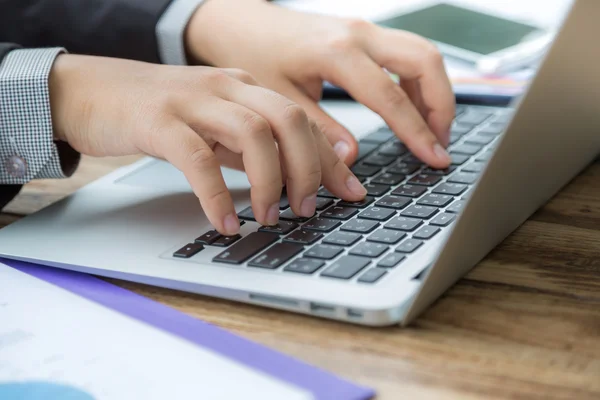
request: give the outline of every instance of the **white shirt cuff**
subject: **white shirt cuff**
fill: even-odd
[[[188,65],[186,54],[184,39],[185,30],[191,18],[196,10],[205,0],[173,0],[159,20],[156,27],[156,34],[157,38],[159,55],[162,63],[173,65]]]

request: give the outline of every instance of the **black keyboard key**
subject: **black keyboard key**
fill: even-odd
[[[397,247],[396,247],[395,251],[403,253],[411,253],[413,252],[423,244],[423,241],[410,238],[412,239],[408,239],[403,242]]]
[[[391,194],[393,195],[410,197],[415,198],[420,196],[427,191],[426,187],[421,186],[409,185],[405,184],[397,187]]]
[[[454,200],[453,196],[440,194],[433,194],[433,193],[425,196],[418,200],[417,204],[422,205],[438,207],[444,207]]]
[[[349,256],[343,256],[323,271],[320,276],[335,278],[340,279],[350,279],[370,264],[370,260],[361,257]]]
[[[365,165],[361,163],[361,164],[354,165],[351,169],[354,174],[358,177],[370,177],[378,173],[381,169],[379,166]]]
[[[413,164],[415,165],[422,166],[423,164],[422,160],[421,160],[414,155],[412,154],[410,154],[402,159],[402,162],[409,164]]]
[[[252,232],[215,257],[213,259],[214,262],[228,263],[235,264],[240,264],[275,242],[280,238],[278,234],[267,232]]]
[[[375,220],[380,221],[385,221],[392,217],[397,212],[393,209],[376,207],[369,207],[359,214],[358,218]]]
[[[441,177],[436,175],[431,175],[422,173],[416,175],[410,179],[407,183],[413,185],[432,186],[438,183],[441,179]]]
[[[352,255],[365,257],[376,258],[380,256],[390,248],[386,245],[378,243],[366,242],[362,242],[357,245],[351,249],[350,254]]]
[[[406,236],[406,233],[397,230],[385,229],[378,229],[371,234],[367,239],[367,241],[382,243],[387,244],[396,244]]]
[[[360,141],[358,145],[358,153],[357,160],[355,161],[359,161],[365,157],[370,153],[379,147],[379,145],[375,143],[371,143]]]
[[[474,183],[477,179],[478,175],[474,173],[463,172],[459,172],[454,174],[447,180],[447,182],[463,184],[470,184]]]
[[[457,123],[465,124],[478,125],[482,123],[488,119],[492,114],[491,112],[470,110],[456,118]]]
[[[461,165],[467,161],[470,157],[471,156],[467,155],[455,153],[451,151],[450,153],[451,159],[451,164],[454,165]]]
[[[476,157],[475,161],[485,162],[489,161],[493,154],[493,151],[489,150],[486,151]]]
[[[215,241],[221,236],[221,234],[215,230],[211,230],[195,239],[195,243],[198,243],[208,245],[212,244]]]
[[[239,219],[244,220],[252,221],[256,221],[252,209],[252,207],[248,207],[241,211],[237,214]]]
[[[352,207],[359,208],[364,208],[371,204],[374,200],[374,198],[370,196],[366,196],[365,198],[359,201],[352,202],[346,201],[342,201],[338,202],[338,206]]]
[[[371,179],[371,183],[375,183],[387,185],[396,185],[403,181],[406,177],[405,175],[389,173],[385,172],[386,173],[382,173]]]
[[[277,268],[289,260],[297,254],[304,250],[304,246],[298,244],[286,243],[277,243],[261,254],[256,257],[247,264],[251,266],[269,269],[275,269]]]
[[[451,135],[456,135],[460,137],[468,133],[473,129],[473,125],[471,124],[466,124],[455,123],[451,128]]]
[[[392,268],[396,266],[403,260],[407,257],[406,256],[400,253],[395,252],[387,255],[381,260],[379,261],[377,265],[378,267],[387,268]]]
[[[323,197],[317,197],[316,202],[316,209],[320,211],[325,209],[333,204],[333,200],[331,198]]]
[[[377,221],[360,219],[355,219],[350,221],[343,225],[340,229],[343,231],[355,232],[360,233],[368,233],[375,229],[379,224]]]
[[[461,169],[461,172],[482,173],[484,166],[485,168],[485,163],[476,161],[469,164]]]
[[[337,196],[336,196],[330,192],[325,187],[321,187],[318,191],[317,194],[319,197],[332,198],[337,198]]]
[[[360,139],[360,142],[367,142],[380,144],[388,141],[395,136],[393,132],[387,128],[382,128]]]
[[[411,217],[423,219],[429,219],[438,212],[438,208],[429,206],[415,205],[409,207],[402,211],[401,215],[407,217]]]
[[[435,188],[433,189],[432,193],[453,195],[454,196],[459,195],[464,192],[467,188],[467,185],[454,183],[442,183]]]
[[[369,269],[358,278],[358,282],[363,283],[374,283],[383,277],[388,272],[384,269],[378,268],[373,268]]]
[[[352,245],[362,238],[361,234],[349,232],[338,231],[326,236],[323,240],[323,243],[335,245],[346,246],[350,246]]]
[[[494,138],[493,136],[489,136],[477,134],[468,138],[465,142],[467,144],[473,144],[479,146],[483,146],[488,144],[495,139]]]
[[[440,214],[439,214],[428,223],[431,225],[440,226],[444,227],[449,225],[450,224],[456,219],[456,215],[448,213],[442,213]]]
[[[481,150],[482,146],[481,145],[467,144],[461,144],[463,145],[456,146],[452,148],[452,152],[460,154],[473,155],[477,153]]]
[[[297,222],[304,222],[308,220],[309,218],[298,216],[291,210],[293,209],[288,209],[286,210],[280,214],[280,219],[283,220]]]
[[[423,227],[413,234],[413,238],[426,240],[429,239],[435,235],[440,231],[440,228],[438,227],[428,225]]]
[[[213,246],[223,247],[227,247],[241,239],[241,235],[237,234],[236,235],[230,236],[222,236],[212,243]]]
[[[461,212],[465,204],[465,202],[466,201],[460,200],[458,201],[457,201],[451,205],[446,210],[446,212],[453,213],[457,214]]]
[[[383,155],[398,157],[403,155],[407,153],[409,151],[408,150],[405,145],[399,142],[390,142],[385,144],[379,149],[379,153]]]
[[[387,172],[396,174],[407,175],[413,174],[415,172],[420,168],[420,165],[413,164],[409,164],[404,162],[400,162],[396,164],[387,169]]]
[[[403,217],[398,217],[389,221],[388,223],[384,225],[384,228],[405,231],[413,231],[419,226],[423,224],[423,221],[418,219]]]
[[[430,175],[435,175],[444,176],[449,174],[453,172],[456,168],[456,166],[450,166],[449,168],[443,169],[436,169],[429,167],[425,168],[422,172],[422,173]]]
[[[283,234],[287,234],[292,231],[299,226],[297,223],[290,221],[286,221],[280,220],[278,224],[273,226],[262,226],[258,231],[265,232],[269,232],[276,233],[281,235]]]
[[[398,158],[394,156],[389,156],[377,153],[373,153],[362,160],[362,163],[369,165],[377,166],[382,167],[387,166],[393,162]]]
[[[322,212],[321,217],[324,217],[345,220],[349,219],[353,216],[358,213],[358,208],[349,207],[337,206],[333,206]]]
[[[283,271],[299,273],[304,274],[311,274],[315,272],[323,266],[325,262],[315,259],[311,259],[301,258],[293,261],[283,269]]]
[[[324,235],[318,232],[300,229],[293,232],[284,238],[284,242],[296,243],[306,245],[311,244],[320,239]]]
[[[318,217],[314,217],[303,225],[303,229],[313,230],[317,231],[326,232],[330,232],[342,223],[338,220]]]
[[[386,193],[390,190],[390,186],[386,185],[379,184],[367,183],[368,184],[364,184],[364,188],[367,190],[367,194],[370,196],[374,196],[378,197],[381,196]]]
[[[317,244],[306,251],[303,255],[305,257],[322,259],[329,260],[334,258],[340,254],[343,250],[343,248],[336,246],[324,244]]]
[[[375,204],[380,207],[386,207],[394,209],[402,209],[412,202],[412,199],[405,197],[392,195],[388,195],[381,198]]]
[[[201,243],[190,243],[185,246],[175,252],[174,251],[173,257],[182,258],[189,258],[193,256],[205,248],[204,247]]]

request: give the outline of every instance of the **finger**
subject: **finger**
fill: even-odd
[[[266,119],[271,128],[279,149],[279,156],[287,174],[286,188],[292,209],[297,215],[307,217],[314,215],[316,207],[316,196],[321,180],[321,166],[317,147],[304,110],[299,106],[276,92],[259,87],[240,84],[228,93],[228,99],[251,109]],[[277,189],[281,192],[281,186]]]
[[[244,83],[249,85],[253,85],[257,86],[258,84],[255,78],[251,74],[244,70],[236,68],[225,68],[221,70],[231,77]]]
[[[216,156],[203,139],[198,136],[196,132],[182,122],[171,130],[172,134],[164,134],[159,136],[159,147],[165,159],[181,170],[190,184],[195,194],[199,199],[202,207],[211,224],[221,233],[225,235],[233,235],[238,233],[240,227],[231,196],[224,181]]]
[[[353,98],[365,105],[380,115],[395,133],[410,149],[416,156],[428,164],[436,168],[446,168],[450,163],[450,158],[406,94],[382,69],[382,68],[361,52],[347,54],[347,59],[340,59],[332,65],[331,76],[326,78],[331,82],[346,89]]]
[[[245,171],[245,168],[243,164],[243,159],[241,155],[232,151],[228,149],[224,146],[219,143],[217,143],[213,149],[214,152],[221,166],[240,171]]]
[[[322,173],[322,184],[331,192],[342,199],[350,201],[358,201],[366,197],[367,191],[356,177],[334,151],[327,139],[314,121],[310,121],[312,132],[316,140],[319,151]]]

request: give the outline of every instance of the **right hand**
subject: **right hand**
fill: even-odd
[[[73,55],[61,55],[56,59],[50,78],[51,109],[56,139],[66,141],[79,152],[95,156],[115,156],[142,153],[167,160],[184,173],[211,223],[221,234],[232,235],[239,231],[239,223],[233,203],[220,170],[222,165],[246,171],[251,185],[251,198],[254,215],[259,223],[269,225],[277,224],[282,185],[285,184],[292,209],[298,216],[311,217],[315,211],[316,193],[321,183],[338,197],[352,201],[360,200],[367,194],[365,189],[344,163],[340,161],[328,141],[314,123],[310,121],[302,108],[281,95],[259,86],[250,75],[240,70],[156,65],[133,61]]]

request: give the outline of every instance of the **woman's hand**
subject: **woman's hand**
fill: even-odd
[[[367,192],[344,163],[339,160],[328,141],[315,124],[310,122],[302,108],[281,95],[259,86],[249,74],[240,70],[217,69],[206,67],[175,67],[96,57],[62,55],[57,58],[50,76],[51,109],[56,139],[67,141],[77,151],[94,156],[113,156],[143,153],[168,160],[184,173],[210,221],[220,233],[231,235],[238,232],[239,224],[233,202],[220,171],[220,165],[246,170],[251,186],[252,208],[258,222],[272,226],[278,222],[280,196],[285,183],[292,210],[298,215],[308,217],[315,213],[316,193],[321,183],[339,197],[350,200],[361,200]]]
[[[301,105],[318,124],[343,160],[349,164],[355,159],[358,145],[350,133],[327,115],[317,104],[321,96],[323,82],[328,81],[345,89],[357,100],[379,114],[414,154],[433,167],[444,168],[451,162],[445,150],[449,140],[449,128],[454,115],[454,96],[439,52],[430,42],[410,33],[388,29],[360,20],[350,20],[296,12],[263,1],[211,0],[201,6],[191,20],[186,33],[188,51],[197,61],[220,67],[237,67],[248,71],[263,85],[279,92]],[[401,76],[401,86],[394,83],[382,68]]]

